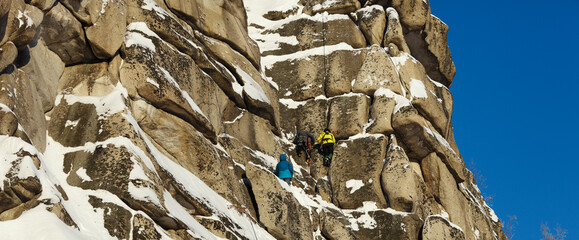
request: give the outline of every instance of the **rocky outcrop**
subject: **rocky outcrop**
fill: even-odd
[[[379,45],[382,43],[386,26],[386,14],[383,7],[379,5],[373,5],[362,8],[355,12],[355,16],[357,20],[357,22],[369,45],[373,45],[375,44]]]
[[[0,228],[31,224],[41,218],[45,236],[57,239],[115,238],[154,239],[488,239],[506,239],[499,219],[484,200],[455,143],[452,128],[453,97],[449,89],[455,70],[446,37],[448,26],[430,13],[429,1],[393,0],[326,0],[278,2],[255,0],[214,1],[150,0],[0,0],[0,183]],[[337,138],[331,166],[323,166],[321,154],[298,155],[292,141],[298,131],[307,131],[316,137],[327,127]],[[280,154],[286,154],[295,171],[290,185],[273,175]],[[27,232],[8,231],[1,238],[27,239]]]
[[[397,70],[385,49],[377,45],[373,45],[365,57],[364,61],[353,84],[352,89],[353,92],[359,92],[370,96],[374,95],[375,91],[381,88],[388,89],[398,94],[402,94],[400,79]]]
[[[345,14],[353,12],[360,8],[360,2],[356,0],[341,0],[335,1],[317,0],[312,1],[302,1],[304,5],[303,11],[305,14],[312,15],[320,13],[327,12],[331,14]]]
[[[335,149],[335,158],[330,168],[329,176],[332,186],[333,194],[336,199],[338,206],[344,209],[355,209],[363,206],[364,202],[369,201],[375,202],[378,207],[382,208],[386,207],[386,200],[382,191],[380,182],[386,149],[387,139],[381,135],[373,135],[339,142]],[[368,146],[374,146],[369,149]]]
[[[88,45],[82,25],[82,23],[64,6],[59,2],[45,15],[42,23],[40,35],[50,50],[56,53],[66,65],[71,65],[80,63],[93,61],[95,57]]]
[[[335,131],[334,136],[337,138],[346,138],[363,132],[363,128],[368,120],[368,113],[370,105],[370,99],[368,96],[361,94],[350,94],[338,96],[332,99],[329,109],[329,121],[328,125],[330,130]]]
[[[313,239],[311,234],[313,231],[309,211],[301,205],[290,193],[286,192],[285,188],[290,187],[284,182],[282,183],[274,174],[254,165],[248,164],[246,169],[247,175],[252,183],[252,187],[258,207],[261,221],[272,235],[278,239]]]
[[[431,216],[425,220],[424,228],[422,234],[422,239],[466,239],[463,231],[458,227],[450,222],[446,219],[440,216]]]

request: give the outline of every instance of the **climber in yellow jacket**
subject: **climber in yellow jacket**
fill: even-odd
[[[330,166],[333,154],[335,139],[334,135],[330,132],[329,128],[326,128],[322,134],[317,138],[318,143],[322,145],[320,146],[319,147],[319,151],[323,156],[323,165],[326,166]]]

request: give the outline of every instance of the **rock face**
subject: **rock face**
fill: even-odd
[[[456,70],[445,38],[449,27],[430,13],[429,1],[412,0],[371,1],[343,0],[288,1],[236,0],[231,1],[183,0],[0,0],[0,201],[0,229],[33,225],[50,239],[118,238],[125,239],[506,239],[500,221],[486,204],[460,154],[452,133],[452,95],[449,89]],[[331,166],[323,166],[321,156],[314,151],[309,161],[298,155],[292,141],[298,131],[307,131],[316,137],[327,127],[337,137]],[[274,175],[279,155],[287,154],[294,173],[291,186]],[[34,232],[4,231],[0,239],[35,239]]]

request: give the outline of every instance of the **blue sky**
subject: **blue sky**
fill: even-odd
[[[507,1],[495,2],[452,0],[434,1],[430,2],[432,14],[442,19],[450,27],[448,39],[457,72],[451,88],[454,98],[453,122],[456,141],[467,166],[474,162],[474,167],[485,179],[482,191],[488,195],[494,195],[491,205],[503,223],[513,216],[517,216],[514,239],[542,239],[541,224],[545,223],[553,229],[557,224],[568,231],[566,239],[579,239],[579,230],[576,226],[579,213],[579,181],[576,176],[579,169],[579,123],[579,0],[527,1]]]

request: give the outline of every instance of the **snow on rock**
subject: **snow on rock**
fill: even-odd
[[[410,86],[410,92],[412,97],[415,98],[428,98],[428,94],[427,94],[425,85],[424,84],[421,80],[413,79],[412,78],[409,84]]]
[[[322,55],[329,55],[335,51],[344,50],[354,50],[353,47],[346,43],[342,42],[341,43],[313,48],[285,55],[271,55],[262,57],[262,63],[263,69],[272,69],[274,64],[278,62],[294,60],[307,59],[311,56]]]
[[[156,52],[156,48],[152,40],[141,33],[137,32],[129,31],[128,30],[125,36],[125,40],[124,40],[127,47],[137,46],[138,47],[145,48],[152,52]]]
[[[270,100],[267,96],[265,92],[259,84],[246,72],[240,67],[235,65],[236,64],[232,64],[235,68],[238,74],[241,76],[242,80],[245,84],[243,87],[244,92],[245,92],[252,98],[259,101],[269,104],[271,104]]]
[[[18,218],[14,220],[4,221],[0,221],[0,229],[8,230],[10,231],[2,231],[2,235],[3,239],[58,239],[65,240],[88,239],[107,239],[108,234],[100,236],[91,236],[82,232],[75,228],[67,225],[63,222],[54,214],[47,211],[46,210],[47,205],[41,204],[36,207],[25,212]],[[108,238],[113,238],[109,236]]]
[[[367,201],[363,203],[363,206],[357,209],[353,210],[345,210],[344,212],[348,217],[349,215],[349,220],[351,224],[352,229],[356,231],[360,229],[360,225],[364,228],[371,229],[375,228],[377,225],[377,223],[374,218],[370,216],[369,212],[376,211],[378,208],[376,202]],[[356,218],[355,218],[350,214],[353,212],[359,212],[363,213],[360,217]]]
[[[393,113],[396,113],[400,111],[403,107],[412,106],[411,101],[406,98],[403,96],[397,94],[393,97],[395,97],[396,104],[394,108]]]
[[[364,186],[364,184],[362,180],[351,179],[346,182],[346,188],[347,188],[351,189],[350,194],[352,194],[357,190]]]
[[[5,184],[0,184],[0,190],[4,190],[6,183],[11,183],[12,179],[25,179],[29,177],[35,177],[37,171],[31,156],[39,155],[39,153],[35,147],[19,138],[4,135],[0,135],[0,182]],[[22,154],[27,151],[30,155]]]
[[[431,130],[430,128],[424,127],[424,129],[427,133],[436,138],[436,140],[446,148],[456,155],[456,153],[452,148],[446,139],[435,131]]]
[[[384,96],[390,98],[394,98],[397,94],[390,90],[391,89],[384,88],[380,87],[382,88],[377,89],[374,94],[375,97],[380,96]]]
[[[92,181],[92,179],[87,175],[86,170],[86,169],[81,167],[81,168],[78,169],[75,173],[81,178],[83,182],[86,181]]]
[[[279,101],[281,103],[287,107],[287,108],[292,109],[296,109],[299,107],[303,106],[308,102],[306,101],[296,101],[290,98],[280,98]]]

